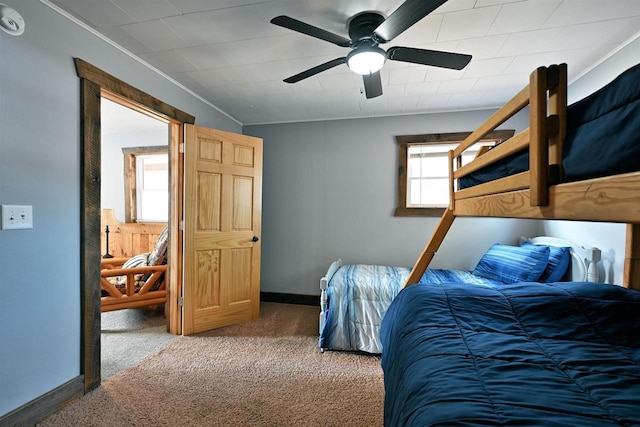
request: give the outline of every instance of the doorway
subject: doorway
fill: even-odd
[[[101,214],[101,97],[114,96],[118,102],[140,112],[167,122],[169,127],[169,187],[171,193],[167,233],[168,239],[168,269],[163,265],[140,267],[147,269],[162,267],[168,276],[168,287],[158,304],[164,301],[170,334],[185,334],[259,317],[260,249],[262,183],[262,139],[233,133],[193,126],[195,118],[162,102],[76,57],[75,64],[80,81],[82,173],[81,177],[80,254],[81,276],[81,356],[80,373],[84,380],[85,393],[97,387],[101,380],[101,290],[102,286],[119,301],[122,295],[112,284],[101,280],[100,218]],[[125,301],[128,308],[132,302],[150,304],[146,294],[138,298]],[[134,279],[127,279],[127,296],[134,294]],[[194,231],[205,232],[206,236],[195,237]],[[111,270],[114,276],[122,275],[123,271]],[[208,321],[210,314],[217,314],[212,323]],[[149,290],[149,280],[140,289]],[[183,289],[183,280],[190,286]],[[184,171],[189,171],[188,180]]]
[[[101,340],[100,263],[103,248],[100,247],[101,189],[101,99],[104,93],[112,94],[129,103],[140,112],[162,118],[169,123],[169,153],[171,188],[182,188],[182,156],[179,149],[183,136],[182,128],[185,123],[195,123],[194,117],[162,102],[76,57],[74,61],[80,82],[82,171],[81,178],[81,249],[81,342],[80,373],[84,378],[85,393],[97,387],[101,379]],[[179,227],[182,202],[181,195],[171,197],[169,212],[169,264],[173,266],[168,272],[170,285],[166,312],[171,334],[181,333],[181,321],[177,311],[181,290],[181,232]]]
[[[101,102],[101,236],[102,259],[127,258],[150,252],[157,237],[168,224],[170,193],[168,159],[169,126],[166,121],[141,113],[118,102],[117,97],[102,95]],[[101,315],[101,377],[103,381],[121,371],[137,363],[169,342],[176,336],[167,333],[167,320],[164,314],[164,304],[154,306],[105,311]]]

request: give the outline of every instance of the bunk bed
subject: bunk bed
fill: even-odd
[[[385,382],[385,425],[578,425],[583,426],[640,425],[640,292],[630,288],[640,289],[640,97],[640,65],[631,68],[592,95],[567,107],[567,83],[566,64],[539,68],[531,74],[530,83],[450,153],[450,205],[385,316],[381,326],[382,360]],[[503,286],[470,286],[466,284],[421,283],[421,278],[457,216],[533,218],[627,223],[627,239],[623,286],[582,282],[521,282]],[[529,128],[463,166],[459,155],[487,133],[528,105],[530,118]]]
[[[398,266],[360,264],[343,265],[340,259],[331,263],[326,273],[320,280],[321,297],[320,298],[319,347],[321,351],[330,350],[358,351],[379,355],[382,351],[379,330],[385,313],[412,269]],[[530,238],[521,237],[519,246],[533,245],[539,247],[547,247],[551,253],[551,261],[537,280],[547,280],[599,281],[597,263],[600,259],[600,250],[594,247],[586,248],[565,240],[546,236]],[[427,269],[419,282],[436,283],[447,283],[454,282],[478,285],[490,285],[505,284],[504,280],[499,280],[479,270]],[[537,249],[526,253],[528,259],[533,259],[529,254],[537,256]],[[501,264],[499,259],[497,265]]]

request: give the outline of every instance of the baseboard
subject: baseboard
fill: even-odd
[[[80,375],[51,391],[0,417],[0,426],[33,426],[59,410],[71,401],[84,396],[84,376]]]
[[[305,305],[318,306],[320,305],[320,297],[317,295],[286,294],[286,293],[261,292],[260,297],[261,301],[268,302]]]

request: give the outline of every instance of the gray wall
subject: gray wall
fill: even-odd
[[[318,282],[332,260],[340,258],[346,263],[372,263],[410,267],[415,262],[440,218],[409,218],[395,217],[397,177],[397,148],[393,136],[426,133],[470,131],[491,115],[490,111],[473,112],[271,125],[245,126],[244,133],[264,138],[263,223],[261,285],[262,291],[314,295],[319,294]],[[455,220],[452,229],[432,263],[432,267],[472,269],[484,251],[494,242],[515,243],[520,235],[536,235],[542,226],[537,221],[464,218]],[[517,116],[502,127],[520,130],[526,125],[526,117]]]
[[[76,75],[72,58],[79,57],[161,100],[195,116],[196,124],[241,133],[239,124],[72,22],[37,0],[3,0],[24,16],[26,32],[17,38],[0,32],[0,143],[0,204],[21,204],[33,206],[34,226],[32,230],[0,230],[0,362],[0,416],[58,387],[79,374],[80,334],[80,140],[79,80]]]

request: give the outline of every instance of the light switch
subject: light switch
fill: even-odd
[[[32,206],[28,205],[1,205],[2,213],[2,218],[1,229],[5,230],[12,229],[33,229],[33,217]]]

